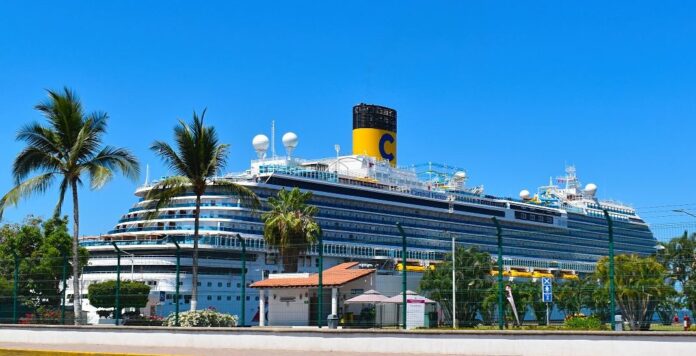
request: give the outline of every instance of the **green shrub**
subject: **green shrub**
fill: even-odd
[[[607,328],[600,319],[594,316],[587,317],[583,316],[574,316],[565,320],[564,325],[564,329],[579,330],[606,330]]]
[[[179,314],[179,324],[183,327],[233,327],[237,325],[238,317],[230,314],[217,312],[211,309],[204,310],[201,310],[184,312]],[[163,326],[175,326],[175,313],[171,313],[164,321]]]
[[[120,308],[141,308],[147,305],[150,287],[141,282],[135,281],[126,281],[120,281]],[[116,300],[116,281],[111,280],[103,282],[89,285],[88,290],[88,299],[91,305],[98,308],[115,308]]]

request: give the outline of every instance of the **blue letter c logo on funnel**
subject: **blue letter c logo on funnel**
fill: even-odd
[[[394,154],[385,152],[385,146],[386,142],[392,143],[393,145],[394,141],[394,138],[390,133],[385,133],[381,138],[379,142],[379,150],[382,157],[383,158],[391,162],[394,158]]]

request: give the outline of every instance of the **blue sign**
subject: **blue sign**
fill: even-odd
[[[542,301],[546,303],[551,303],[553,299],[552,287],[552,283],[551,278],[547,278],[545,277],[541,279],[542,291]]]

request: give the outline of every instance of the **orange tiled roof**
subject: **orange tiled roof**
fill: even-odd
[[[327,269],[323,271],[323,285],[329,287],[340,286],[373,273],[375,269],[353,269],[359,262],[346,262]],[[316,273],[307,277],[287,278],[271,278],[256,282],[249,286],[253,288],[289,288],[312,287],[318,287],[318,274]]]

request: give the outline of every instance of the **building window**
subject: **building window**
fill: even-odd
[[[222,282],[218,282],[218,287],[222,287]]]
[[[231,301],[231,296],[227,296],[226,300],[227,298],[227,301]]]
[[[207,297],[207,301],[208,299],[209,301],[212,300],[212,296],[208,295]]]
[[[227,282],[227,286],[228,288],[231,287],[231,282]]]
[[[236,300],[239,301],[241,300],[240,296],[236,296]]]
[[[222,300],[222,296],[217,296],[217,300],[220,301]]]
[[[207,282],[207,286],[210,287],[212,286],[212,282]]]

